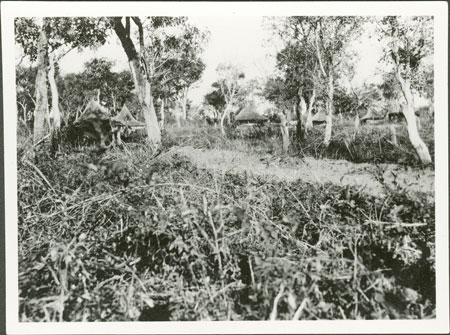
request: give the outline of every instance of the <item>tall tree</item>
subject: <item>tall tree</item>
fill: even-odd
[[[327,112],[325,133],[324,140],[325,145],[329,144],[331,138],[332,124],[332,117],[334,109],[334,94],[336,82],[339,75],[339,68],[341,64],[345,59],[344,54],[349,43],[360,33],[362,20],[356,17],[342,16],[337,17],[329,16],[299,16],[297,17],[288,17],[280,24],[275,26],[275,29],[288,46],[295,49],[298,54],[304,53],[302,57],[297,57],[297,61],[290,61],[289,64],[304,64],[295,72],[300,79],[307,78],[314,84],[311,93],[311,97],[316,97],[316,86],[325,87]],[[307,76],[298,76],[302,69],[309,69]],[[292,65],[287,68],[294,68]]]
[[[424,83],[418,80],[418,70],[422,61],[428,56],[433,54],[433,18],[424,16],[418,17],[398,17],[391,16],[384,17],[378,21],[377,29],[379,36],[388,40],[384,52],[384,60],[392,64],[396,80],[398,83],[406,103],[403,113],[407,121],[409,138],[419,157],[422,163],[427,164],[431,163],[432,161],[428,148],[421,138],[417,126],[417,121],[414,108],[413,87]]]
[[[58,62],[68,53],[74,49],[80,49],[88,47],[96,47],[105,44],[109,26],[108,22],[103,18],[73,17],[49,17],[43,19],[44,23],[42,27],[45,31],[47,41],[46,46],[47,59],[45,70],[45,75],[50,85],[51,93],[51,106],[52,130],[58,130],[61,125],[61,112],[59,108],[59,94],[56,82],[56,67]],[[15,34],[16,42],[22,46],[25,56],[28,56],[32,62],[36,60],[40,36],[39,32],[41,29],[37,18],[16,18],[15,23]]]
[[[37,55],[36,55],[38,64],[37,66],[38,70],[37,71],[35,89],[36,87],[36,104],[34,114],[33,139],[33,143],[36,144],[41,141],[46,134],[45,125],[45,121],[48,107],[47,92],[47,78],[48,52],[48,42],[46,30],[46,19],[44,18],[38,24],[40,30],[36,49]]]
[[[135,97],[133,93],[134,85],[130,71],[113,72],[112,69],[114,62],[104,58],[95,58],[85,62],[82,73],[72,73],[57,77],[57,83],[60,94],[60,101],[61,105],[66,112],[66,119],[72,119],[79,115],[90,99],[95,98],[100,93],[101,102],[113,115],[119,112],[125,102],[129,108],[135,101]],[[138,106],[134,107],[129,110],[139,110]]]
[[[205,68],[205,64],[201,58],[201,54],[208,39],[208,32],[201,31],[196,27],[190,24],[186,17],[176,17],[172,18],[156,17],[151,17],[145,27],[145,39],[149,41],[146,52],[152,86],[155,98],[159,98],[162,111],[167,99],[178,99],[177,105],[179,110],[176,114],[177,121],[186,120],[187,114],[187,96],[190,86],[199,79]],[[165,115],[161,112],[161,116]]]
[[[130,68],[134,81],[136,94],[138,98],[145,119],[147,134],[150,145],[154,147],[158,146],[161,140],[161,134],[155,110],[151,88],[150,74],[146,58],[146,48],[144,40],[144,28],[139,17],[125,17],[125,26],[122,17],[111,17],[109,20],[115,32],[118,37],[127,56]],[[139,53],[131,36],[131,20],[136,25],[138,32]]]
[[[235,66],[231,64],[219,64],[216,70],[219,78],[216,83],[224,99],[225,103],[224,111],[221,116],[220,120],[221,134],[226,135],[224,126],[225,120],[229,115],[234,105],[238,102],[239,98],[244,91],[244,85],[243,80],[245,79],[245,75],[240,69]]]
[[[263,91],[263,96],[269,101],[273,102],[277,108],[278,112],[277,114],[280,120],[280,125],[282,137],[282,148],[284,153],[286,153],[290,144],[289,137],[289,132],[288,123],[290,120],[290,113],[291,103],[293,96],[297,96],[297,90],[289,85],[287,81],[280,77],[276,76],[268,79],[265,84]]]

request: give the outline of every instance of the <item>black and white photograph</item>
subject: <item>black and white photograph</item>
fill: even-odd
[[[7,334],[64,333],[345,333],[396,332],[445,333],[449,331],[448,262],[448,11],[447,2],[259,2],[2,2],[3,105],[5,160]]]

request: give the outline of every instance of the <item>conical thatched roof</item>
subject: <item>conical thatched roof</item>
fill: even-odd
[[[317,123],[326,122],[326,114],[324,109],[320,109],[312,118],[312,122],[315,123],[313,122]]]
[[[234,120],[239,121],[250,121],[248,122],[254,121],[252,122],[259,121],[265,121],[268,119],[262,115],[257,111],[257,107],[253,104],[249,104],[241,110]]]
[[[382,111],[378,111],[374,109],[369,109],[367,113],[361,118],[361,121],[370,120],[377,120],[385,118]]]
[[[114,117],[111,119],[112,123],[117,123],[125,126],[134,127],[141,126],[145,126],[145,124],[136,120],[132,115],[126,105],[127,104],[124,104],[121,111]]]
[[[102,106],[96,101],[92,99],[91,99],[86,106],[86,107],[83,112],[80,116],[76,121],[78,122],[82,121],[95,120],[109,120],[110,116],[108,110]]]

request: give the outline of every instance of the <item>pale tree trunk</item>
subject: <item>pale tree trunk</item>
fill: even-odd
[[[307,113],[305,127],[305,131],[311,130],[313,128],[312,117],[312,111],[315,99],[316,91],[317,90],[313,89],[312,95],[311,95]]]
[[[396,73],[396,77],[401,87],[404,96],[406,101],[406,105],[403,109],[403,113],[407,122],[408,133],[410,141],[417,153],[421,162],[424,164],[428,164],[433,163],[428,149],[426,145],[421,138],[418,129],[417,125],[417,121],[414,109],[414,104],[413,97],[410,86],[410,81],[407,79],[403,79],[397,69]]]
[[[187,101],[188,87],[184,87],[186,88],[183,88],[182,97],[182,118],[185,123],[187,119]]]
[[[302,128],[303,120],[303,115],[305,114],[306,108],[306,104],[304,100],[303,95],[302,88],[299,88],[297,92],[296,107],[297,122],[296,129],[296,140],[297,144],[304,140],[304,132]]]
[[[53,122],[52,123],[52,131],[54,132],[59,130],[61,126],[61,112],[59,108],[59,95],[55,78],[55,64],[54,59],[50,59],[50,64],[48,76],[50,87],[51,88],[52,100],[51,114]]]
[[[304,117],[305,117],[307,112],[307,108],[305,100],[303,96],[301,96],[300,101],[300,106],[301,116]]]
[[[113,104],[113,107],[114,115],[116,115],[116,98],[114,94],[112,92],[111,95],[112,100]]]
[[[161,141],[161,134],[158,125],[157,117],[154,108],[151,93],[150,83],[146,80],[143,74],[141,73],[140,68],[139,60],[136,58],[129,62],[135,85],[137,94],[138,100],[142,108],[143,113],[146,126],[147,133],[148,139],[153,145],[158,145]]]
[[[332,128],[332,123],[333,107],[334,86],[333,76],[330,72],[329,76],[328,87],[327,112],[326,115],[326,123],[324,141],[325,146],[328,146],[331,140]]]
[[[175,105],[174,114],[177,125],[177,128],[181,128],[182,110],[182,104],[179,97],[178,97],[176,101],[175,100]]]
[[[356,114],[354,124],[355,131],[357,132],[359,131],[360,123],[359,113],[357,111]]]
[[[36,89],[36,101],[34,114],[33,137],[33,143],[36,144],[46,135],[45,124],[48,107],[47,88],[47,75],[48,53],[47,51],[48,45],[47,37],[45,31],[45,18],[43,21],[37,45],[37,54],[38,68],[35,85]]]
[[[114,17],[110,18],[113,28],[120,40],[123,48],[127,56],[135,87],[136,94],[140,105],[142,109],[145,121],[148,140],[151,146],[158,146],[161,141],[161,135],[151,93],[151,87],[148,79],[147,66],[145,62],[145,58],[138,54],[132,41],[130,35],[129,22],[130,18],[126,17],[126,27],[122,25],[121,17]],[[141,22],[138,17],[132,17],[133,20],[139,29],[140,52],[144,53],[144,34]]]
[[[398,143],[396,133],[396,125],[392,124],[391,126],[390,124],[391,136],[391,143],[396,147],[398,147]]]
[[[226,107],[224,112],[222,116],[221,115],[220,123],[220,127],[222,135],[226,135],[224,123],[226,118],[227,118],[228,111],[228,107]]]
[[[160,112],[160,128],[161,130],[164,129],[165,123],[165,110],[164,112],[165,99],[161,99]]]
[[[27,112],[25,104],[21,102],[17,101],[17,103],[21,106],[22,110],[22,114],[23,120],[25,123],[26,125],[27,117]]]
[[[282,151],[284,154],[288,152],[289,144],[289,130],[287,125],[287,121],[286,117],[284,113],[280,113],[279,115],[280,119],[280,124],[282,139]]]
[[[51,131],[52,130],[52,126],[50,120],[50,112],[48,102],[47,104],[46,113],[45,117],[47,126],[47,129]]]
[[[176,119],[177,127],[177,128],[181,128],[181,114],[179,110],[176,110],[175,119]]]

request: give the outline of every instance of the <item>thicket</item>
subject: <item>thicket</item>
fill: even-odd
[[[423,194],[410,194],[401,189],[390,191],[385,199],[367,197],[351,188],[312,185],[300,181],[289,183],[242,174],[219,174],[197,168],[184,158],[164,151],[154,158],[143,145],[134,143],[106,152],[96,158],[100,164],[122,160],[128,177],[125,185],[120,178],[86,168],[93,158],[88,152],[61,152],[53,158],[40,151],[36,163],[18,159],[18,204],[20,321],[221,320],[306,319],[336,319],[435,318],[435,232],[434,198]]]
[[[343,159],[351,162],[380,164],[385,163],[399,164],[404,166],[419,167],[421,164],[416,153],[409,140],[406,123],[397,124],[396,136],[398,145],[393,144],[390,126],[384,126],[363,125],[356,134],[352,120],[335,121],[333,125],[333,131],[330,143],[328,147],[323,144],[324,132],[324,126],[316,126],[300,141],[296,136],[294,127],[290,131],[290,141],[291,145],[288,154],[292,156],[307,156],[319,159],[325,158],[332,159]],[[238,128],[228,128],[228,138],[221,136],[219,130],[210,126],[194,125],[196,126],[186,126],[181,129],[168,127],[166,141],[172,145],[190,145],[197,148],[241,150],[266,154],[282,155],[280,127],[272,125],[256,126],[246,132],[239,132]],[[429,149],[431,155],[434,159],[434,118],[427,116],[422,118],[420,134]]]

